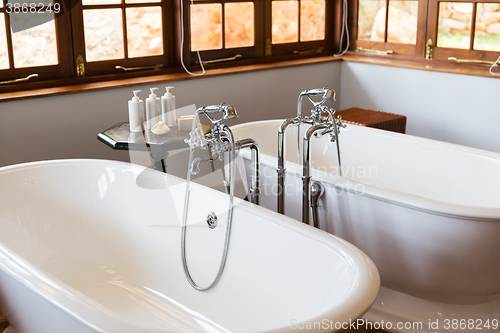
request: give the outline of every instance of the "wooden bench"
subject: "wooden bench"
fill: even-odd
[[[389,113],[386,112],[360,108],[350,108],[344,110],[336,111],[334,116],[341,115],[342,117],[342,121],[348,124],[352,124],[369,127],[392,131],[401,133],[405,133],[406,125],[406,116]]]

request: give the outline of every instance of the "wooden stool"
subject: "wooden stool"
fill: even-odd
[[[348,124],[352,124],[369,127],[392,131],[401,133],[405,133],[406,125],[406,116],[399,115],[385,112],[359,108],[350,108],[344,110],[336,111],[334,116],[341,115],[342,117],[342,121]]]

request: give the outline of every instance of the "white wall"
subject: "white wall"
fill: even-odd
[[[66,158],[96,158],[129,161],[128,152],[113,150],[97,140],[97,134],[119,122],[128,120],[127,102],[133,95],[131,90],[142,89],[141,98],[147,98],[149,86],[126,88],[0,103],[0,166],[33,161]],[[296,114],[296,104],[299,93],[306,89],[329,86],[339,92],[340,85],[341,62],[327,63],[278,69],[169,83],[175,87],[174,91],[178,107],[194,104],[198,107],[226,102],[235,106],[240,117],[230,124],[255,120],[291,117]],[[163,91],[166,84],[160,84]]]
[[[381,66],[347,62],[343,62],[342,67],[340,108],[359,107],[374,109],[400,114],[407,116],[407,133],[413,135],[439,140],[492,151],[500,152],[500,80],[496,78],[487,78]]]

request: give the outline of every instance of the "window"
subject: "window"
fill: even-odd
[[[204,1],[196,0],[190,6],[190,30],[191,42],[188,46],[191,52],[200,51],[201,53],[202,61],[220,63],[218,62],[240,59],[256,58],[261,56],[263,48],[263,25],[256,23],[263,10],[262,1]],[[192,64],[199,59],[192,53],[191,53]]]
[[[268,34],[266,41],[271,44],[271,51],[273,55],[296,54],[300,54],[312,52],[319,52],[333,49],[333,1],[327,0],[272,0],[267,3],[270,14],[270,24],[271,28]]]
[[[83,0],[9,0],[21,3],[26,2],[27,10],[20,8],[13,10],[8,0],[0,0],[0,91],[14,91],[18,85],[3,85],[7,82],[37,73],[26,86],[37,87],[34,83],[52,80],[52,86],[117,78],[159,74],[181,70],[181,35],[185,35],[182,53],[185,64],[192,70],[198,69],[196,52],[200,52],[204,63],[222,67],[222,61],[235,60],[244,63],[264,61],[268,57],[278,60],[333,52],[335,31],[334,20],[334,4],[341,0],[192,0]],[[30,17],[32,28],[18,31],[12,27],[19,22],[25,22],[32,6],[36,7],[37,14]],[[45,11],[49,7],[62,9],[58,14],[52,11],[39,15],[38,10]],[[180,17],[182,5],[184,18]],[[41,25],[37,20],[45,21]]]
[[[210,1],[196,0],[190,7],[190,18],[191,40],[190,51],[201,51],[203,61],[208,60],[207,63],[239,59],[243,60],[276,56],[285,56],[305,54],[316,54],[326,50],[333,50],[333,37],[334,33],[333,14],[333,0],[268,0],[238,1],[230,0]],[[192,64],[197,60],[196,54],[191,53]]]
[[[31,76],[30,82],[44,81],[58,79],[66,80],[84,75],[89,76],[122,73],[131,69],[152,68],[162,68],[172,66],[172,26],[164,23],[173,22],[170,2],[158,0],[73,0],[69,1],[59,0],[26,1],[10,3],[4,0],[0,0],[0,78],[2,91],[16,90],[4,84]],[[57,85],[64,81],[59,80],[53,85]]]
[[[484,0],[456,0],[450,1],[428,0],[357,0],[354,10],[355,16],[352,27],[355,34],[355,50],[382,54],[388,54],[393,57],[408,56],[414,59],[423,59],[428,51],[432,50],[432,59],[448,61],[452,58],[468,60],[472,63],[479,61],[495,61],[500,50],[500,1]]]
[[[435,46],[433,52],[434,59],[438,59],[445,60],[451,57],[468,60],[485,60],[494,61],[498,56],[500,49],[500,2],[490,1],[485,0],[479,1],[432,1],[429,6],[429,12],[434,18],[429,24],[427,38],[432,40]]]
[[[170,2],[157,0],[83,0],[75,6],[72,15],[72,23],[73,38],[76,42],[74,49],[74,58],[85,62],[85,72],[87,76],[107,74],[115,74],[133,69],[142,69],[167,68],[172,66],[171,54],[173,50],[172,32],[172,10],[170,6]]]
[[[357,16],[356,42],[355,47],[362,50],[371,49],[392,52],[396,54],[413,56],[417,55],[417,51],[425,46],[425,29],[424,25],[426,20],[425,12],[426,6],[426,1],[416,0],[358,0]]]
[[[64,15],[69,9],[62,4],[44,1],[38,2],[32,7],[21,8],[4,1],[0,0],[0,81],[6,81],[23,78],[36,73],[39,79],[56,78],[62,78],[70,74],[71,69],[65,59],[71,56],[71,41],[69,33],[69,15]],[[58,16],[58,20],[53,19]]]

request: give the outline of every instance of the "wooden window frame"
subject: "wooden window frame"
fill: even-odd
[[[173,66],[173,26],[174,26],[172,1],[161,0],[161,2],[149,3],[126,3],[122,0],[120,4],[106,5],[82,5],[82,0],[71,0],[73,5],[72,10],[72,35],[74,43],[74,64],[80,55],[83,56],[86,76],[95,76],[109,74],[119,74],[123,72],[122,68],[117,70],[116,66],[122,66],[127,68],[134,67],[146,67],[160,65],[164,68],[168,68]],[[109,9],[112,8],[119,8],[122,12],[122,22],[124,58],[120,59],[104,60],[87,62],[86,60],[83,17],[83,11],[87,9]],[[126,23],[126,8],[140,8],[143,7],[161,7],[163,34],[162,32],[163,51],[163,55],[148,56],[132,58],[128,58],[128,45]]]
[[[199,51],[202,61],[208,61],[218,59],[230,58],[240,53],[241,56],[236,63],[241,60],[254,59],[262,56],[264,51],[263,34],[264,29],[262,25],[257,23],[260,15],[263,15],[263,6],[264,0],[196,0],[193,4],[211,4],[216,3],[221,4],[222,10],[221,16],[222,16],[222,32],[223,45],[221,49],[209,50],[201,50]],[[254,5],[254,45],[247,47],[225,48],[225,8],[224,3],[237,3],[239,2],[252,2]],[[191,38],[186,38],[184,45],[188,61],[184,61],[191,65],[193,69],[199,69],[198,58],[197,52],[191,50]],[[188,13],[185,23],[185,31],[187,32],[187,36],[191,36],[190,0],[184,1],[185,9],[184,13]],[[215,67],[219,65],[224,65],[224,62],[209,66],[211,67]],[[229,62],[225,65],[229,65],[233,62]]]
[[[68,0],[57,0],[53,2],[61,4],[61,12],[55,15],[56,19],[54,20],[55,24],[56,44],[58,60],[58,64],[52,65],[37,66],[20,68],[15,68],[14,63],[14,56],[12,40],[12,31],[10,28],[10,16],[6,11],[5,0],[4,1],[4,6],[0,8],[0,13],[4,13],[9,65],[9,69],[4,69],[0,70],[1,77],[1,81],[6,81],[24,78],[32,74],[38,74],[38,77],[30,79],[30,82],[44,81],[48,79],[60,79],[70,77],[74,75],[74,69],[72,63],[67,60],[72,59],[71,37],[70,35],[71,27],[71,22],[69,12],[70,9]]]
[[[379,41],[359,40],[357,38],[358,34],[359,0],[351,1],[350,11],[352,19],[350,25],[351,37],[350,41],[352,46],[350,50],[355,50],[360,47],[366,49],[370,49],[380,51],[393,51],[393,56],[414,57],[421,57],[425,55],[426,33],[426,29],[427,19],[426,15],[427,11],[427,0],[418,0],[418,8],[417,27],[416,44],[405,44],[401,43],[387,42],[388,31],[387,26],[388,26],[389,0],[385,0],[386,4],[385,31],[384,42]]]
[[[273,44],[272,41],[272,1],[289,1],[287,0],[266,0],[265,5],[265,39],[266,43],[270,44],[272,56],[282,56],[305,55],[309,54],[312,55],[316,54],[319,55],[332,54],[334,51],[334,46],[339,44],[335,43],[334,35],[337,31],[338,26],[335,25],[335,8],[338,8],[333,0],[325,0],[325,37],[323,40],[311,41],[300,41],[300,0],[299,0],[298,33],[298,42]],[[319,51],[321,47],[323,50]]]
[[[438,0],[429,0],[429,19],[427,31],[427,36],[426,40],[432,40],[434,45],[433,50],[433,59],[446,61],[451,57],[455,57],[459,59],[484,60],[485,61],[494,61],[498,58],[500,51],[496,51],[474,50],[473,48],[476,25],[476,9],[478,3],[500,3],[500,0],[444,0],[446,1]],[[470,38],[470,49],[463,49],[451,48],[437,47],[438,24],[439,16],[439,2],[448,2],[469,3],[473,4]]]
[[[255,63],[264,63],[270,61],[285,61],[293,59],[297,59],[330,55],[335,52],[340,39],[338,35],[341,29],[341,13],[337,11],[340,10],[342,5],[342,0],[325,0],[325,39],[316,41],[301,41],[290,43],[272,44],[272,21],[271,12],[272,0],[216,0],[212,1],[208,0],[196,0],[194,4],[211,3],[221,3],[222,5],[227,2],[254,2],[255,38],[255,43],[253,47],[234,48],[200,51],[201,61],[229,58],[241,53],[242,57],[230,62],[222,62],[205,66],[207,68],[218,68]],[[190,65],[189,69],[196,70],[200,69],[198,61],[197,51],[190,51],[190,41],[185,41],[184,48],[184,59],[186,64]],[[184,13],[185,21],[190,22],[189,11],[190,0],[183,1],[185,8]],[[184,25],[189,36],[190,34],[190,23]],[[316,51],[320,49],[321,47],[323,51]]]
[[[350,48],[343,60],[406,68],[418,69],[450,73],[455,73],[495,78],[488,71],[491,65],[474,63],[458,63],[447,58],[454,57],[460,59],[467,59],[494,62],[498,57],[500,52],[492,51],[469,50],[450,48],[436,47],[438,28],[438,2],[488,3],[500,3],[500,0],[419,0],[419,5],[417,31],[417,41],[414,52],[409,51],[403,44],[357,40],[358,30],[358,0],[351,2],[349,8]],[[380,51],[394,50],[393,54],[372,53],[356,52],[357,46]],[[474,4],[473,18],[471,25],[471,46],[473,42],[476,16],[476,7]],[[431,50],[432,58],[426,59],[427,42],[430,38],[432,42]]]

